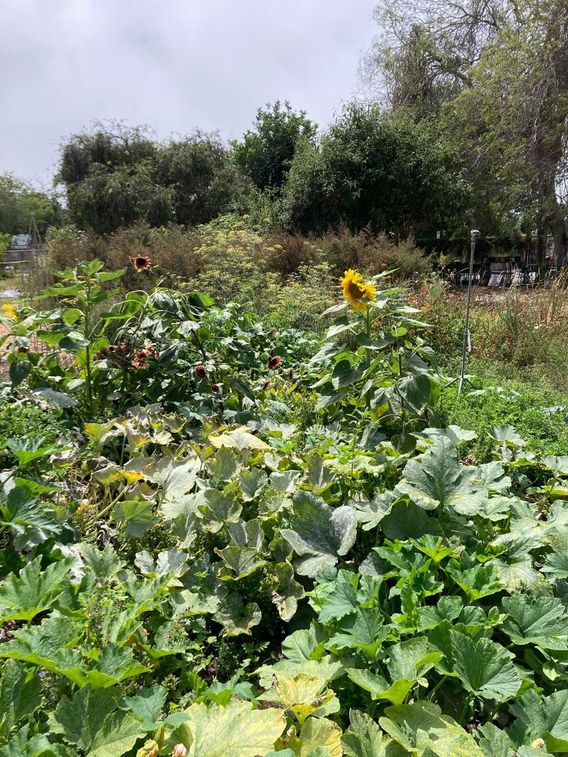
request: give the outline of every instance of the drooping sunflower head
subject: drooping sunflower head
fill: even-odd
[[[365,281],[360,273],[353,269],[348,269],[345,273],[341,283],[344,298],[351,307],[358,312],[362,312],[366,310],[369,302],[376,300],[376,289],[373,284]]]

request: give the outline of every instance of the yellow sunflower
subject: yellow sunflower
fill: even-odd
[[[2,306],[2,311],[5,316],[10,319],[17,322],[19,319],[16,311],[14,307],[11,303],[4,303]]]
[[[364,281],[362,275],[353,269],[349,269],[345,273],[341,283],[344,298],[351,307],[358,312],[362,312],[366,310],[368,306],[368,301],[376,301],[376,289],[374,285]]]

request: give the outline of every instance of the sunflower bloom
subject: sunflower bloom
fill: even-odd
[[[5,316],[11,320],[18,322],[19,318],[16,311],[14,307],[11,303],[4,303],[2,306],[2,311]]]
[[[368,302],[376,300],[376,289],[373,284],[364,281],[362,275],[353,269],[349,269],[345,273],[341,283],[344,298],[353,309],[358,312],[362,312],[366,310],[368,306]]]
[[[129,255],[129,259],[135,270],[140,273],[149,270],[151,267],[151,258],[147,255],[141,254],[133,257]]]

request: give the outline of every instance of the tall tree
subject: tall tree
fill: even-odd
[[[394,115],[381,112],[377,106],[351,104],[322,137],[321,146],[306,146],[296,154],[283,195],[283,207],[288,226],[304,232],[322,231],[344,224],[355,232],[369,226],[373,231],[385,231],[400,237],[446,226],[464,198],[465,189],[458,173],[452,169],[453,159],[431,125],[425,122],[419,123],[401,113]]]
[[[199,132],[180,141],[173,141],[161,148],[158,154],[155,166],[155,176],[160,185],[168,187],[172,190],[175,222],[186,225],[194,225],[207,222],[219,215],[238,208],[241,200],[247,190],[246,184],[235,167],[229,152],[217,135]]]
[[[493,214],[503,225],[513,218],[530,220],[537,225],[542,249],[547,231],[553,234],[556,262],[561,265],[566,259],[566,210],[559,193],[566,168],[568,106],[568,4],[562,0],[396,0],[394,5],[382,0],[376,11],[382,31],[366,63],[367,74],[379,81],[382,94],[391,107],[410,106],[416,118],[439,117],[460,148],[464,164],[475,186],[478,203],[472,208],[474,220],[483,217],[489,225]]]
[[[73,136],[62,148],[58,179],[65,185],[68,203],[74,221],[80,226],[92,228],[96,233],[105,234],[143,219],[154,227],[174,222],[191,225],[205,222],[233,208],[243,192],[243,183],[227,149],[216,136],[201,133],[163,145],[152,139],[145,128],[126,128],[112,123],[108,128],[97,124],[94,131]]]
[[[241,142],[236,141],[232,143],[234,159],[242,171],[251,179],[258,189],[263,190],[269,188],[278,190],[283,186],[298,146],[302,142],[313,142],[318,127],[309,119],[304,111],[294,111],[289,102],[282,103],[278,101],[272,105],[267,105],[265,109],[260,108],[257,112],[254,128],[245,133]]]

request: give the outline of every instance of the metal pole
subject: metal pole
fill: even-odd
[[[476,240],[480,233],[478,230],[471,230],[471,239],[470,258],[468,284],[466,311],[466,315],[462,353],[462,359],[460,379],[458,390],[458,395],[461,394],[465,378],[466,360],[468,349],[470,344],[469,321],[470,317],[471,301],[473,282],[473,272],[476,244]]]

